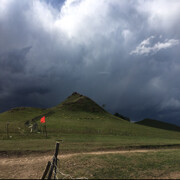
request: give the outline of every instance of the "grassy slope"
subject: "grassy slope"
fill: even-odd
[[[55,139],[64,139],[64,146],[65,152],[69,150],[74,152],[80,151],[104,149],[115,149],[123,146],[140,145],[150,145],[173,144],[180,144],[180,133],[178,132],[169,131],[153,128],[131,123],[123,120],[112,115],[103,110],[102,108],[88,98],[78,94],[74,94],[68,98],[61,104],[55,107],[46,110],[33,108],[27,108],[5,112],[0,115],[0,129],[1,139],[6,139],[5,125],[8,120],[10,122],[9,127],[10,135],[13,135],[12,140],[6,140],[0,141],[0,150],[13,149],[17,150],[22,148],[24,150],[28,149],[33,150],[45,149],[46,150],[53,149]],[[24,123],[29,120],[35,117],[49,112],[53,110],[54,114],[46,116],[46,122],[48,134],[48,139],[44,139],[44,135],[41,133],[36,133],[30,134],[29,129],[25,128]],[[37,121],[39,128],[41,127],[39,120]],[[14,146],[17,142],[21,146]],[[28,145],[31,140],[32,144]],[[48,142],[49,146],[46,146]]]
[[[59,167],[61,172],[71,175],[73,178],[84,177],[91,179],[137,179],[153,179],[162,178],[160,179],[168,178],[172,179],[179,178],[180,176],[179,170],[180,166],[179,162],[180,156],[179,150],[165,150],[161,151],[152,152],[138,153],[133,153],[117,154],[95,155],[79,155],[72,157],[68,158],[60,159],[60,163]],[[58,178],[63,178],[65,177],[58,173]]]
[[[144,120],[136,122],[136,124],[141,124],[141,125],[153,127],[162,129],[176,131],[180,132],[180,128],[179,126],[164,122],[156,120],[150,119],[144,119]]]
[[[13,133],[13,132],[15,133],[19,132],[18,126],[19,127],[24,129],[24,123],[27,121],[32,119],[37,116],[46,112],[47,111],[39,108],[25,107],[21,107],[23,108],[15,108],[0,114],[0,132],[1,134],[5,132],[6,131],[5,128],[7,123],[9,123],[9,131]]]

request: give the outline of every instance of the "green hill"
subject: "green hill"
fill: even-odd
[[[144,119],[144,120],[136,122],[136,124],[138,124],[146,126],[153,127],[161,129],[176,131],[180,132],[180,127],[176,125],[160,121],[152,119]]]
[[[0,140],[0,150],[5,149],[11,149],[18,148],[13,144],[19,142],[20,145],[23,142],[21,149],[38,149],[39,147],[50,148],[49,144],[51,144],[56,139],[63,139],[67,144],[66,149],[82,149],[86,150],[90,148],[95,150],[100,149],[114,149],[128,146],[165,145],[180,144],[180,132],[175,131],[171,131],[144,126],[126,121],[109,113],[88,97],[82,95],[77,93],[74,93],[60,104],[54,107],[44,109],[27,107],[15,108],[0,114]],[[39,123],[42,116],[46,116],[46,127],[48,134],[48,139],[45,139],[43,132],[43,128],[44,124]],[[7,140],[7,122],[8,124],[8,136],[11,136],[11,140]],[[28,143],[33,142],[31,145]]]
[[[91,99],[76,92],[75,92],[64,101],[59,105],[53,108],[52,109],[56,111],[59,110],[61,110],[76,111],[76,112],[80,111],[92,113],[101,113],[101,114],[105,113],[105,110],[97,104],[92,100]]]

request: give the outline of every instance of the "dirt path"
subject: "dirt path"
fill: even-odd
[[[33,154],[29,155],[24,155],[19,157],[13,156],[15,157],[0,157],[0,179],[21,179],[28,179],[41,178],[43,172],[48,161],[52,159],[52,155],[47,154],[41,155],[43,154],[38,155]],[[59,159],[63,158],[67,158],[78,155],[83,154],[90,154],[94,155],[107,154],[117,154],[132,153],[139,152],[143,153],[148,152],[159,151],[161,150],[151,150],[153,149],[146,150],[142,149],[144,150],[133,150],[127,151],[129,150],[123,151],[103,151],[93,152],[81,153],[67,154],[63,155],[59,155]]]

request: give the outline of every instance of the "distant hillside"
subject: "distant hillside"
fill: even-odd
[[[136,124],[140,124],[141,125],[153,127],[167,130],[178,131],[180,132],[180,127],[176,125],[160,121],[151,119],[144,119],[144,120],[136,122]]]

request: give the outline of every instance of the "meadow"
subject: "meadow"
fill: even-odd
[[[85,177],[89,179],[104,179],[105,176],[108,179],[149,179],[162,179],[166,178],[175,179],[180,177],[180,173],[179,172],[180,166],[179,162],[180,156],[179,150],[160,150],[162,151],[142,152],[133,152],[135,153],[130,152],[119,154],[103,154],[95,155],[91,154],[77,155],[70,158],[62,158],[59,165],[61,171],[66,174],[70,175],[73,177]],[[60,173],[58,177],[61,178],[63,177]]]
[[[179,179],[180,175],[179,171],[180,167],[179,161],[180,157],[179,149],[161,149],[151,150],[141,150],[119,151],[110,151],[106,152],[102,151],[86,153],[79,153],[62,155],[61,150],[58,157],[59,161],[58,161],[56,178],[61,179],[73,179],[77,178],[84,179],[102,179],[106,178],[111,179]],[[42,154],[37,154],[15,155],[2,157],[0,156],[1,163],[0,164],[0,178],[5,179],[39,179],[41,178],[46,165],[48,161],[52,159],[52,154],[44,153],[46,154],[40,153]]]

